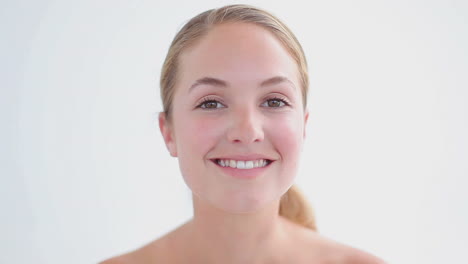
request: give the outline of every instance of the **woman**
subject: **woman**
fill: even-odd
[[[301,46],[288,28],[274,16],[262,10],[247,5],[233,5],[207,11],[191,19],[176,36],[170,47],[161,75],[161,93],[164,109],[159,118],[159,125],[170,155],[178,158],[181,172],[186,183],[192,191],[194,212],[193,219],[157,240],[132,252],[108,260],[102,263],[196,263],[385,263],[378,258],[370,254],[325,238],[317,233],[313,216],[305,201],[293,184],[297,172],[299,157],[304,138],[308,113],[306,109],[308,85],[307,65]]]

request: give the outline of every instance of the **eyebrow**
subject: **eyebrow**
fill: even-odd
[[[222,80],[216,78],[210,77],[204,77],[197,80],[193,83],[189,89],[189,93],[195,88],[198,86],[203,85],[210,85],[212,86],[224,88],[229,86],[228,83]],[[293,89],[295,90],[295,86],[293,82],[287,78],[283,76],[276,76],[265,80],[260,83],[260,87],[263,87],[270,86],[286,82],[287,83],[291,84]]]
[[[210,77],[204,77],[202,78],[197,80],[193,83],[189,89],[189,93],[190,92],[196,87],[200,85],[208,85],[220,87],[226,87],[228,86],[226,82],[222,80]]]

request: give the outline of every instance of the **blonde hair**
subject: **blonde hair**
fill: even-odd
[[[307,63],[302,47],[294,35],[288,27],[277,18],[268,12],[252,6],[246,5],[229,5],[216,9],[212,9],[204,12],[194,17],[186,23],[174,38],[171,44],[162,68],[160,83],[164,111],[167,121],[171,120],[172,105],[179,66],[179,58],[182,52],[194,44],[210,31],[214,26],[224,23],[231,22],[238,22],[255,24],[271,32],[283,45],[297,64],[300,76],[303,104],[306,108],[309,83]],[[314,216],[311,209],[306,200],[296,186],[292,186],[283,196],[280,201],[279,214],[298,224],[313,230],[317,230]]]

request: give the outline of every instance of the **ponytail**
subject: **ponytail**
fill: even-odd
[[[279,211],[279,215],[280,215],[295,223],[310,229],[314,231],[317,231],[316,223],[313,211],[308,202],[296,185],[294,185],[281,197]]]

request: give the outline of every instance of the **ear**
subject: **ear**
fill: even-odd
[[[306,132],[307,122],[309,117],[309,113],[308,109],[305,110],[304,121],[304,126],[303,137],[305,140],[306,136]]]
[[[161,112],[159,115],[159,124],[160,130],[165,142],[167,148],[169,152],[172,157],[177,157],[177,153],[176,144],[172,127],[170,123],[166,118],[165,112]]]

